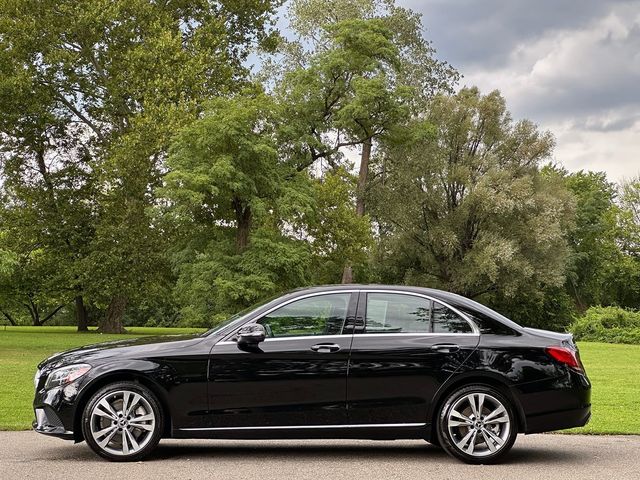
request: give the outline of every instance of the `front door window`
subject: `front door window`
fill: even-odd
[[[292,302],[269,313],[257,322],[264,326],[268,337],[284,337],[326,335],[340,335],[346,318],[351,293],[340,293],[338,294],[317,295]]]

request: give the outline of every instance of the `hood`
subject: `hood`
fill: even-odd
[[[153,356],[168,348],[181,348],[202,341],[203,337],[198,334],[185,334],[181,335],[151,336],[145,336],[88,345],[57,353],[47,358],[38,365],[39,370],[43,368],[52,369],[75,363],[91,363],[91,360],[109,358],[117,356],[132,356],[144,352],[144,356]]]

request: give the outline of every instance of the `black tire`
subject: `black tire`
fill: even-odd
[[[459,389],[451,393],[444,401],[439,412],[437,430],[438,439],[442,447],[448,454],[469,464],[492,464],[500,462],[510,450],[514,443],[518,433],[516,416],[511,401],[496,389],[483,385],[471,385]],[[475,399],[474,403],[477,410],[479,399],[482,399],[482,411],[478,419],[474,414],[473,408],[468,400],[470,396]],[[467,405],[462,414],[468,420],[463,420],[452,412],[458,412],[454,407],[460,409],[463,405]],[[498,411],[502,413],[492,416],[491,414]],[[484,414],[488,420],[485,425],[484,421]],[[473,424],[467,426],[469,418]],[[455,421],[458,417],[463,421]],[[505,408],[503,412],[499,405]],[[496,420],[502,421],[497,424]]]
[[[122,462],[138,461],[149,455],[155,448],[162,437],[164,421],[164,415],[163,410],[155,394],[145,386],[135,382],[123,381],[106,385],[93,394],[87,403],[82,413],[82,430],[84,438],[93,451],[105,459]],[[132,398],[136,399],[135,393],[141,397],[137,404],[132,403],[130,407],[132,420],[149,416],[153,413],[153,419],[147,419],[135,424],[120,427],[119,421],[113,421],[111,415],[107,417],[93,412],[100,403],[98,410],[102,412],[108,409],[103,407],[105,399],[107,403],[114,402],[111,406],[114,413],[120,415],[121,421],[126,422],[126,417],[122,416],[122,412],[113,407],[120,400],[120,405],[124,406],[124,394],[128,399]],[[110,430],[117,429],[104,446],[99,445],[94,436],[95,432],[105,426]],[[120,434],[121,453],[114,453],[117,449],[110,445],[116,443]],[[135,448],[132,442],[137,440],[143,445],[138,450],[129,451]],[[130,432],[123,432],[124,427]],[[109,436],[105,433],[104,440]],[[101,426],[95,423],[103,422]],[[133,425],[138,425],[145,428],[140,428]],[[137,418],[133,415],[142,415]],[[132,408],[138,406],[135,410]]]

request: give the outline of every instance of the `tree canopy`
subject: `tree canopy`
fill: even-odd
[[[295,287],[319,283],[352,282],[403,283],[442,288],[476,298],[527,325],[563,328],[574,314],[598,304],[640,308],[640,182],[637,177],[617,184],[600,172],[568,172],[555,162],[553,136],[526,119],[513,119],[500,92],[458,87],[459,73],[436,55],[418,14],[389,0],[290,0],[286,6],[287,35],[274,29],[280,2],[270,0],[165,2],[143,0],[0,0],[0,314],[9,323],[74,322],[80,331],[97,324],[102,331],[121,332],[130,324],[208,326],[254,302]]]

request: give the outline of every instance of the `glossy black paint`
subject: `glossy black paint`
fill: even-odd
[[[550,358],[543,349],[553,345],[574,346],[569,335],[523,328],[476,302],[445,292],[423,288],[351,285],[318,287],[293,292],[262,306],[217,331],[200,336],[157,337],[113,342],[73,350],[49,358],[39,366],[40,374],[33,405],[47,416],[33,424],[36,431],[82,441],[79,422],[82,411],[91,394],[107,383],[124,379],[134,379],[154,390],[170,420],[164,435],[179,437],[242,438],[430,438],[440,401],[455,388],[472,383],[485,383],[501,390],[513,403],[519,415],[519,432],[532,433],[584,425],[590,416],[590,384],[587,377]],[[470,316],[477,331],[472,334],[363,334],[362,292],[370,291],[409,292],[438,300]],[[235,335],[239,328],[254,322],[285,301],[335,291],[353,293],[342,335],[269,338],[255,346],[238,345]],[[44,389],[47,376],[58,367],[82,362],[94,367],[69,388]],[[323,353],[311,348],[328,343],[333,350]]]

